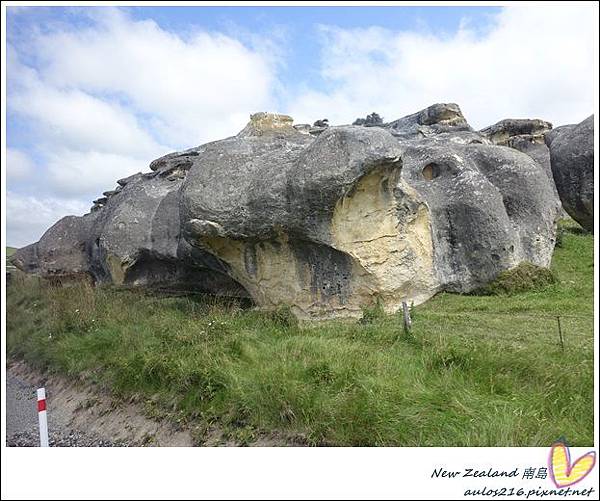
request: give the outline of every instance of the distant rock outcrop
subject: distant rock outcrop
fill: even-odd
[[[546,135],[546,142],[550,151],[551,168],[558,192],[564,208],[568,214],[584,228],[589,231],[593,231],[594,223],[594,119],[593,115],[578,124],[559,127]]]
[[[454,103],[439,103],[431,106],[418,112],[391,122],[385,125],[393,134],[399,137],[413,136],[426,137],[443,133],[448,133],[473,132],[473,129],[469,126],[458,105]]]
[[[95,211],[83,217],[73,216],[64,217],[46,231],[40,241],[17,250],[11,258],[13,264],[23,271],[46,277],[91,277],[93,273],[89,256],[89,249],[93,239],[93,229],[97,216]]]
[[[489,282],[502,271],[526,262],[548,267],[555,243],[555,225],[560,206],[553,184],[539,162],[516,149],[496,145],[490,135],[473,131],[456,104],[438,104],[407,117],[379,126],[294,126],[289,116],[263,113],[253,114],[249,123],[238,135],[157,159],[150,164],[152,171],[118,181],[119,188],[105,193],[89,215],[61,219],[35,244],[17,252],[15,262],[21,269],[46,276],[86,273],[96,282],[135,285],[184,285],[216,293],[249,296],[258,305],[269,309],[288,304],[300,318],[360,316],[362,308],[378,300],[388,312],[397,310],[403,301],[421,303],[440,290],[468,292]]]
[[[511,147],[528,155],[541,165],[549,179],[553,182],[553,177],[550,162],[550,153],[545,141],[545,137],[552,129],[552,123],[538,119],[504,119],[491,126],[485,128],[480,131],[490,142],[497,145]]]
[[[378,113],[374,112],[364,118],[359,118],[354,121],[351,125],[374,126],[383,126],[383,120]]]

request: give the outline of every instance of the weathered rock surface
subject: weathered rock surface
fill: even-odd
[[[491,126],[482,129],[480,133],[490,140],[491,144],[510,147],[527,154],[542,166],[549,179],[553,181],[553,177],[550,164],[550,153],[545,141],[545,137],[552,129],[552,123],[538,119],[504,119]]]
[[[495,144],[510,146],[512,141],[515,137],[539,138],[543,139],[544,135],[552,129],[552,123],[538,119],[504,119],[494,124],[479,131],[485,135]]]
[[[480,144],[425,147],[417,141],[404,155],[404,172],[411,175],[412,185],[426,201],[432,226],[434,269],[441,289],[462,292],[466,292],[492,279],[501,271],[515,266],[525,261],[542,266],[549,266],[554,246],[555,224],[560,206],[548,178],[544,176],[539,165],[529,157],[513,150]]]
[[[289,116],[261,113],[252,115],[250,122],[239,135],[159,158],[150,164],[152,172],[118,180],[118,189],[107,191],[92,213],[79,218],[65,218],[48,231],[38,243],[17,252],[15,261],[20,268],[48,276],[49,271],[89,273],[96,282],[137,285],[184,284],[220,294],[247,295],[263,308],[289,304],[298,316],[308,318],[360,316],[362,308],[378,299],[389,312],[399,309],[402,301],[422,302],[441,290],[467,292],[488,282],[502,271],[525,261],[548,267],[554,246],[555,224],[560,205],[551,182],[540,163],[518,150],[501,146],[470,128],[456,104],[440,104],[380,127],[344,126],[294,127]]]
[[[91,272],[88,251],[93,234],[92,230],[97,216],[95,212],[82,217],[74,216],[64,217],[45,232],[40,241],[20,249],[11,257],[11,261],[20,269],[26,272],[54,278],[89,276]]]
[[[558,192],[555,185],[551,167],[550,156],[550,151],[547,145],[547,138],[557,129],[552,129],[552,123],[538,119],[504,119],[497,123],[481,130],[480,133],[488,139],[490,143],[515,149],[528,155],[540,165],[552,183],[554,195],[558,198]],[[568,217],[568,213],[561,207],[561,218]]]
[[[578,124],[559,127],[545,137],[550,151],[551,168],[558,192],[564,208],[571,217],[589,231],[593,231],[594,218],[594,120],[593,115]]]
[[[246,292],[226,274],[211,255],[203,258],[211,264],[210,270],[202,261],[200,257],[180,259],[180,239],[178,193],[183,177],[173,175],[174,171],[186,173],[185,155],[179,155],[164,160],[162,164],[153,165],[154,171],[147,174],[140,173],[118,181],[120,190],[108,197],[100,208],[93,207],[91,213],[80,217],[68,216],[62,219],[47,231],[38,242],[16,252],[13,261],[21,270],[55,278],[70,278],[74,276],[87,276],[97,284],[108,283],[129,286],[168,286],[172,288],[184,287],[206,292],[244,296]]]
[[[266,130],[213,143],[197,158],[180,191],[181,223],[188,243],[218,257],[229,265],[231,275],[248,290],[257,303],[272,307],[289,303],[301,317],[353,316],[378,296],[388,311],[397,309],[403,300],[421,302],[440,290],[468,291],[494,278],[501,271],[525,261],[548,267],[554,246],[554,231],[559,205],[550,181],[540,166],[528,156],[511,149],[486,144],[487,140],[468,127],[457,106],[438,105],[385,128],[352,126],[330,127],[314,139],[297,131]],[[424,138],[418,129],[425,122],[428,136]],[[451,137],[453,127],[458,128],[458,137]]]
[[[435,134],[446,132],[451,132],[455,133],[463,131],[472,132],[473,130],[467,122],[458,105],[454,103],[438,103],[418,112],[383,125],[388,128],[397,136],[404,137],[409,135],[426,137]]]

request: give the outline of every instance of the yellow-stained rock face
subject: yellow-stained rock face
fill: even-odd
[[[246,126],[239,134],[240,137],[249,136],[260,136],[271,132],[288,132],[296,134],[297,132],[293,127],[293,118],[287,115],[263,112],[251,114],[250,121]]]
[[[391,167],[378,169],[361,179],[351,191],[338,202],[331,223],[332,245],[328,246],[306,242],[290,242],[284,233],[275,240],[252,243],[215,236],[203,237],[200,245],[230,265],[230,275],[246,288],[257,304],[269,308],[288,304],[300,318],[360,317],[363,307],[373,304],[378,298],[389,313],[399,309],[403,300],[419,303],[431,297],[437,290],[438,285],[433,273],[432,241],[428,209],[425,204],[416,201],[416,194],[398,178],[399,169]],[[397,201],[393,192],[398,183],[406,197],[412,198],[406,207],[411,207],[414,212],[403,215],[403,224],[399,222]]]
[[[125,277],[125,267],[126,267],[120,258],[111,254],[109,254],[106,259],[106,263],[110,274],[112,282],[117,285],[123,285]]]
[[[296,304],[299,300],[302,293],[294,264],[294,257],[286,242],[269,242],[251,243],[220,237],[204,237],[202,241],[203,246],[212,253],[216,255],[231,267],[230,275],[246,288],[256,303],[266,307],[275,307],[281,304]]]
[[[417,194],[399,178],[399,169],[392,167],[378,169],[365,176],[348,195],[342,198],[337,204],[332,221],[333,247],[351,256],[364,273],[355,275],[355,286],[357,290],[376,290],[387,312],[394,312],[400,308],[402,301],[421,303],[436,293],[439,285],[433,271],[433,247],[428,207],[417,200]],[[399,206],[393,191],[397,185],[405,197],[412,199],[402,207],[410,207],[411,211],[403,214],[401,222],[398,217]],[[368,304],[368,297],[360,297],[358,301]]]
[[[350,259],[345,290],[336,294],[331,292],[331,280],[319,280],[319,270],[315,269],[316,258],[327,261],[327,257],[315,252],[315,261],[305,257],[311,252],[298,252],[295,246],[310,246],[311,244],[297,242],[293,244],[289,242],[286,235],[282,234],[277,240],[254,243],[243,242],[220,237],[203,237],[201,243],[206,250],[216,255],[230,266],[230,275],[245,288],[258,305],[270,309],[287,304],[299,318],[331,318],[347,316],[360,316],[361,311],[360,306],[353,298],[349,289],[354,271]],[[337,254],[334,249],[329,250]]]

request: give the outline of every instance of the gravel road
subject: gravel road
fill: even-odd
[[[39,435],[36,388],[7,370],[6,379],[6,424],[7,446],[26,447],[32,447],[39,446]],[[127,443],[117,443],[102,439],[96,436],[73,429],[69,426],[69,417],[61,413],[60,409],[48,409],[49,445],[57,447],[96,447],[127,446]]]

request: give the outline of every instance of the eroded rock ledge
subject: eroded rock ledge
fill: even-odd
[[[20,269],[46,276],[88,275],[96,283],[185,286],[213,293],[250,297],[257,305],[270,308],[288,304],[300,318],[360,317],[362,308],[379,299],[388,312],[396,311],[404,301],[420,303],[441,290],[467,292],[486,283],[502,272],[525,261],[548,267],[555,243],[555,223],[561,207],[547,165],[515,147],[500,145],[498,132],[476,132],[470,127],[456,104],[437,104],[412,115],[380,126],[329,126],[317,131],[294,126],[290,116],[258,112],[238,135],[160,158],[151,163],[151,172],[118,181],[118,187],[105,193],[87,216],[64,218],[46,232],[39,242],[18,251],[13,261]]]

